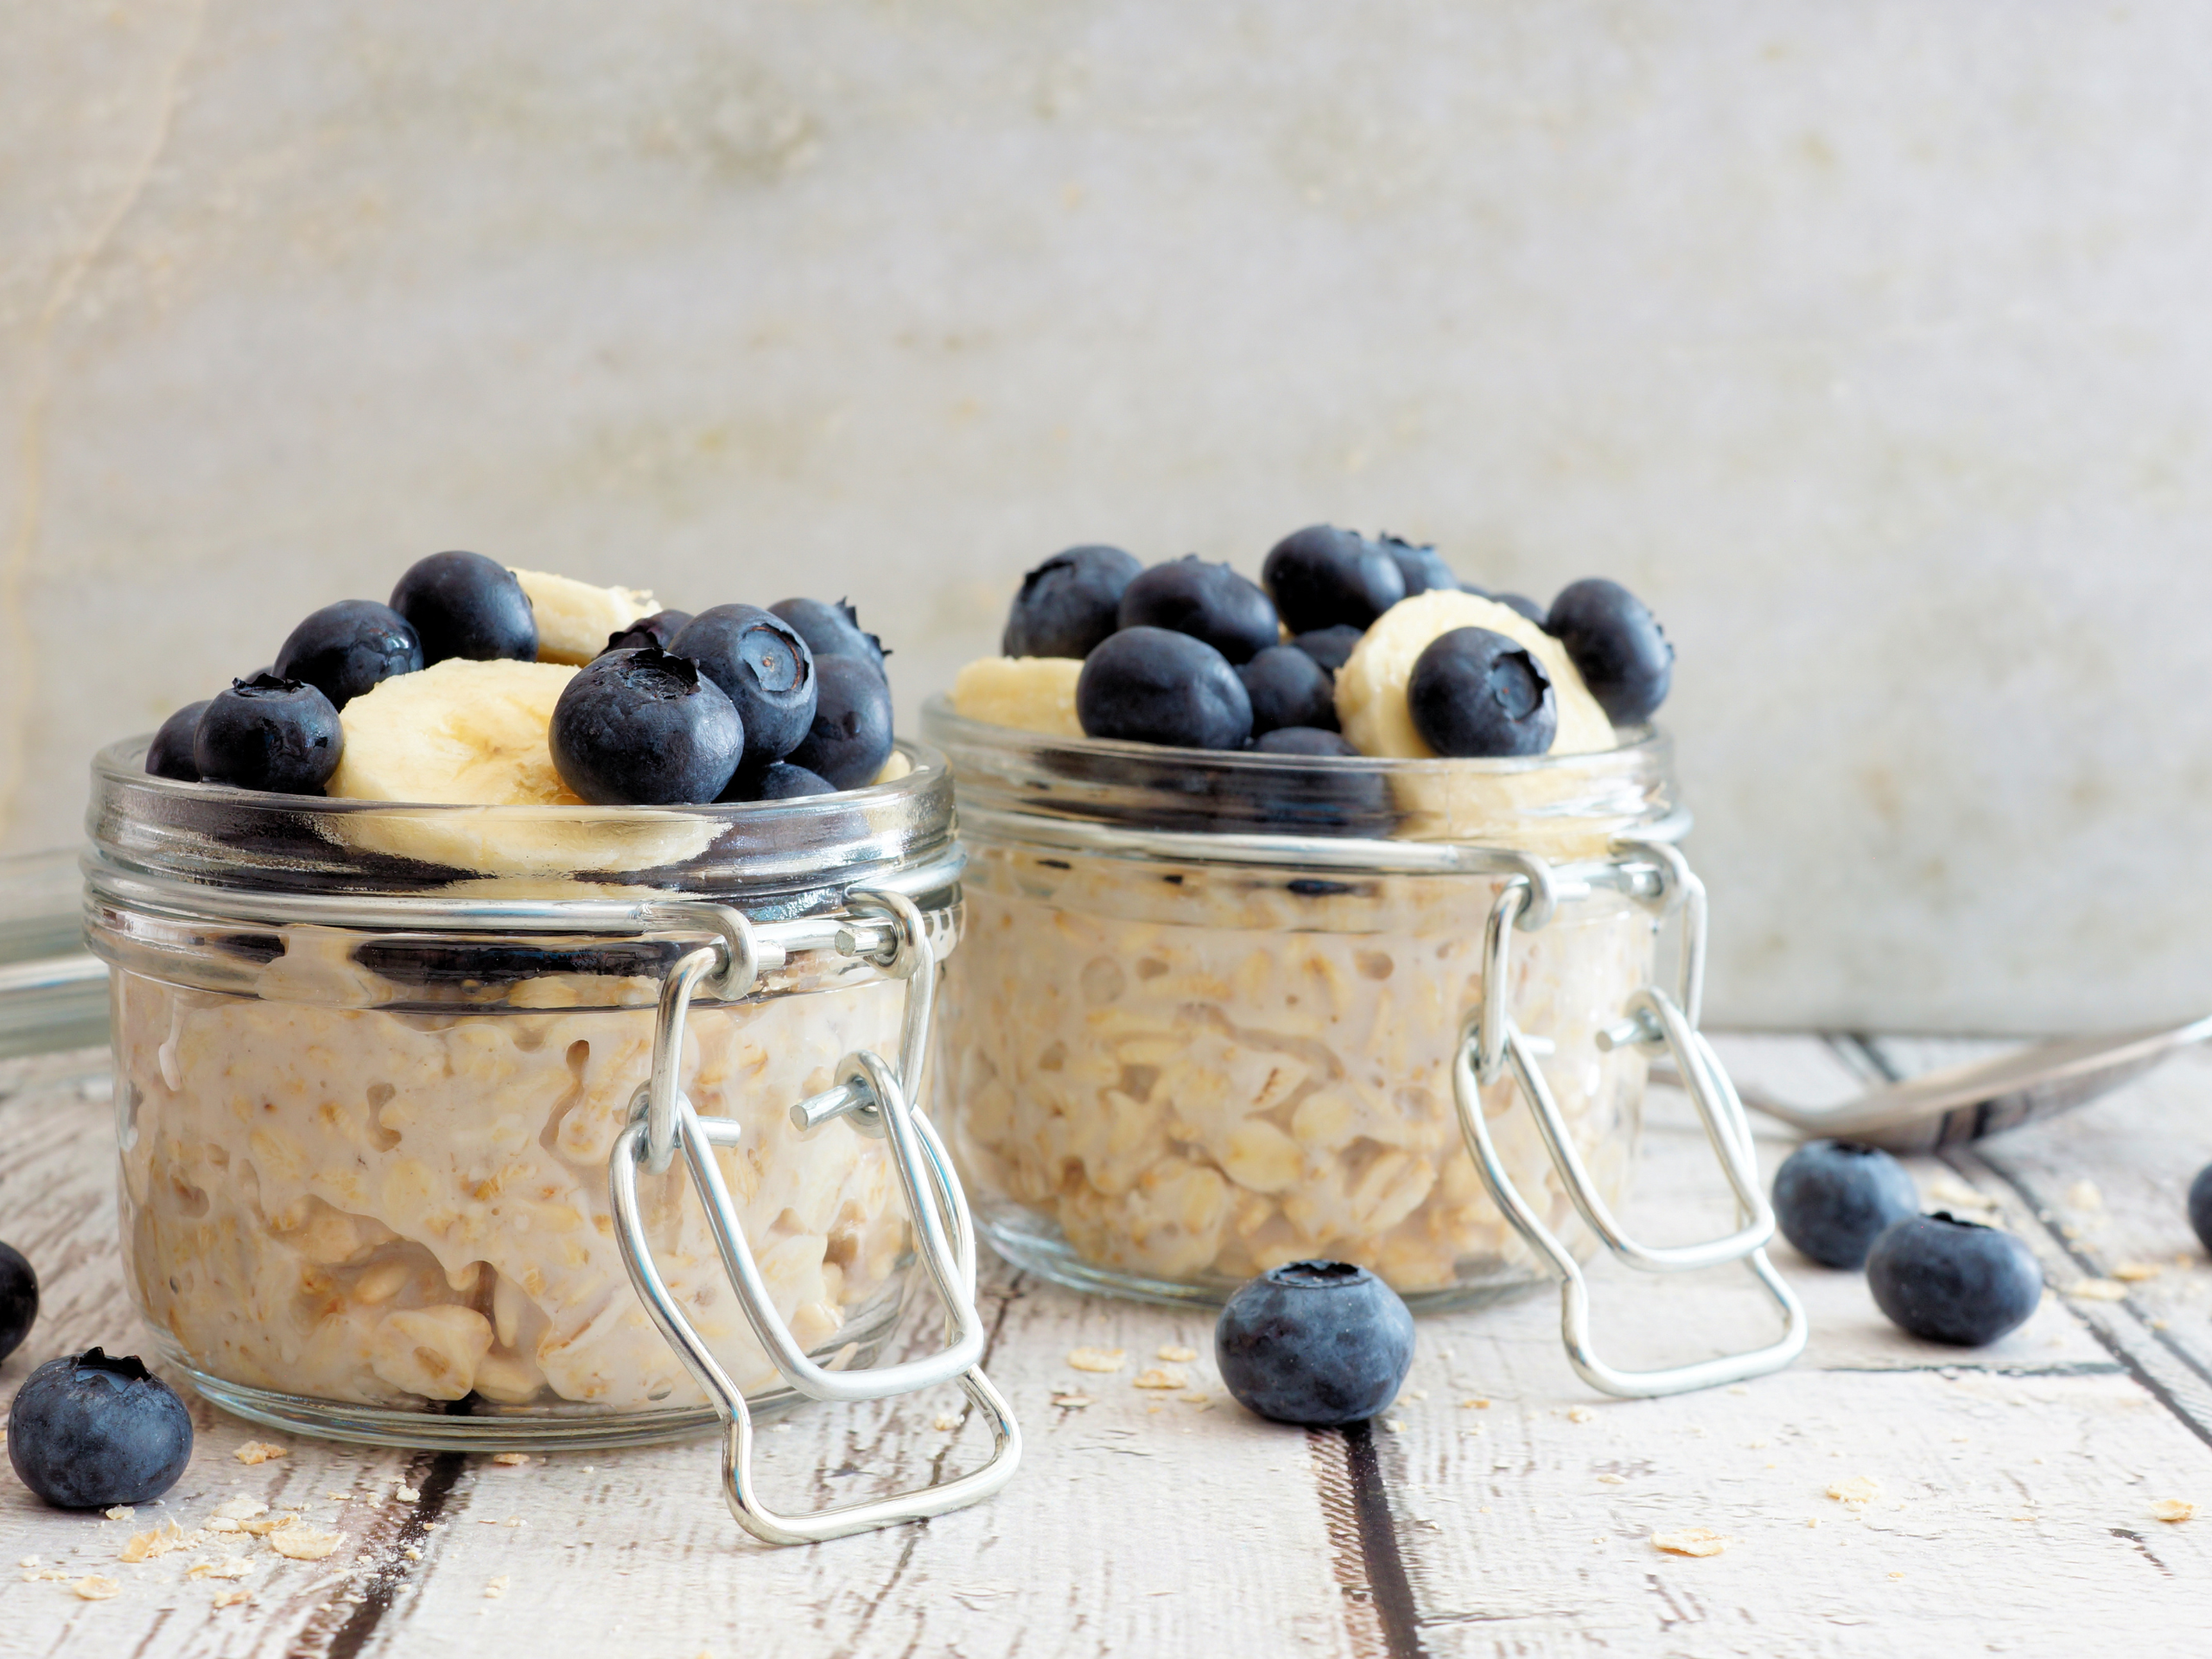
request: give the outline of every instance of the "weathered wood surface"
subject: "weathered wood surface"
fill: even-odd
[[[1255,1422],[1219,1395],[1204,1317],[1082,1298],[996,1268],[989,1274],[992,1370],[1029,1436],[1024,1470],[998,1500],[918,1527],[790,1552],[747,1544],[721,1508],[707,1445],[557,1456],[522,1465],[289,1441],[289,1456],[249,1468],[232,1453],[259,1433],[201,1406],[194,1464],[175,1491],[128,1523],[50,1512],[0,1477],[0,1654],[457,1655],[481,1649],[676,1656],[1652,1654],[2063,1653],[2199,1643],[2212,1580],[2212,1274],[2179,1217],[2178,1192],[2212,1151],[2212,1058],[2188,1054],[2111,1101],[1914,1171],[1933,1199],[1976,1188],[2038,1249],[2056,1287],[2158,1261],[2118,1301],[2052,1294],[2022,1332],[1977,1354],[1927,1348],[1885,1325],[1858,1280],[1777,1254],[1815,1316],[1813,1347],[1795,1370],[1733,1389],[1650,1403],[1610,1402],[1583,1391],[1559,1354],[1554,1298],[1427,1322],[1408,1392],[1372,1432],[1307,1435]],[[0,1108],[0,1227],[45,1273],[46,1310],[27,1348],[0,1370],[0,1397],[42,1358],[93,1342],[133,1344],[137,1329],[118,1280],[104,1076],[77,1058],[18,1065]],[[821,1502],[912,1481],[982,1450],[980,1429],[950,1430],[953,1397],[810,1409],[765,1434],[768,1470],[786,1502]],[[1659,1281],[1600,1266],[1599,1338],[1622,1363],[1653,1363],[1762,1336],[1764,1304],[1736,1273]],[[242,1492],[347,1535],[327,1562],[287,1562],[256,1544],[239,1584],[185,1577],[204,1548],[125,1566],[116,1556],[129,1533],[175,1516],[189,1528]],[[1630,1225],[1656,1241],[1727,1224],[1721,1182],[1679,1100],[1659,1095]],[[1954,1057],[1929,1045],[1751,1038],[1722,1045],[1743,1079],[1802,1100],[1840,1097],[1881,1065],[1910,1069]],[[1205,1405],[1131,1384],[1170,1345],[1194,1347]],[[14,1566],[33,1554],[44,1567],[115,1578],[120,1593],[95,1602]],[[1722,1554],[1690,1559],[1655,1549],[1650,1535],[1690,1526],[1727,1535]],[[1075,1345],[1122,1347],[1130,1363],[1104,1377],[1066,1368]],[[2152,1516],[2158,1498],[2196,1498],[2206,1517],[2171,1526]],[[1864,1476],[1880,1489],[1863,1505],[1828,1498],[1828,1486]],[[215,1594],[238,1586],[255,1600],[217,1610]],[[1762,1135],[1769,1168],[1789,1142]]]

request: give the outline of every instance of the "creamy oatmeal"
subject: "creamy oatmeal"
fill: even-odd
[[[1319,1256],[1368,1264],[1402,1292],[1441,1291],[1525,1266],[1529,1252],[1491,1202],[1460,1140],[1449,1071],[1464,1021],[1480,1003],[1483,925],[1497,887],[1489,878],[1347,875],[1329,879],[971,843],[963,947],[949,966],[941,1077],[955,1144],[978,1211],[1009,1204],[1050,1219],[1085,1261],[1153,1280],[1233,1282],[1288,1261]],[[1645,1062],[1636,1051],[1599,1052],[1593,1040],[1651,971],[1652,919],[1627,899],[1600,893],[1515,943],[1510,1007],[1519,1025],[1557,1044],[1546,1071],[1599,1189],[1611,1203],[1623,1192],[1634,1159]],[[1509,1081],[1485,1091],[1484,1107],[1514,1179],[1553,1228],[1580,1236],[1556,1174]]]
[[[260,1389],[391,1408],[478,1395],[505,1406],[570,1402],[618,1411],[700,1403],[704,1396],[645,1316],[612,1231],[607,1157],[650,1063],[652,1007],[603,1006],[623,982],[556,975],[517,984],[499,1012],[404,1013],[302,996],[304,982],[342,982],[326,953],[296,950],[264,971],[269,1000],[188,989],[118,969],[115,1035],[127,1131],[122,1160],[129,1280],[143,1312],[197,1370]],[[789,1124],[789,1105],[831,1084],[837,1058],[859,1047],[895,1052],[903,988],[880,982],[728,1007],[696,1007],[688,1023],[683,1076],[697,1111],[744,1123],[745,1145],[717,1154],[778,1313],[810,1350],[835,1354],[841,1329],[870,1302],[896,1294],[907,1230],[884,1146],[836,1122],[803,1137]],[[641,1176],[646,1224],[671,1290],[732,1376],[748,1390],[772,1384],[776,1374],[745,1323],[680,1160],[666,1177]],[[366,1001],[357,969],[349,1000]]]

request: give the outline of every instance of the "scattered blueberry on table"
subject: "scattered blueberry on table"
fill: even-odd
[[[36,1274],[27,1259],[14,1247],[0,1242],[0,1362],[4,1362],[27,1336],[35,1323],[39,1306],[39,1292]]]
[[[1263,1418],[1310,1427],[1336,1426],[1369,1419],[1395,1399],[1410,1369],[1415,1343],[1413,1317],[1395,1292],[1366,1268],[1342,1262],[1302,1261],[1272,1269],[1239,1287],[1223,1309],[1217,1324],[1214,1356],[1225,1387],[1238,1402]]]
[[[2212,1251],[2212,1166],[2208,1166],[2198,1173],[2189,1189],[2187,1202],[2187,1215],[2191,1228],[2208,1251]]]
[[[1778,1227],[1789,1242],[1807,1256],[1829,1268],[1862,1269],[1876,1238],[1891,1225],[1919,1214],[1917,1189],[1902,1165],[1885,1150],[1851,1142],[1816,1139],[1799,1146],[1781,1166],[1772,1184],[1772,1203]]]
[[[171,1488],[189,1462],[194,1437],[190,1415],[178,1395],[134,1357],[110,1357],[96,1347],[82,1354],[54,1359],[34,1371],[17,1391],[10,1410],[7,1449],[18,1478],[43,1501],[60,1508],[88,1509],[148,1502]]]
[[[1896,1222],[1876,1238],[1866,1262],[1868,1286],[1881,1311],[1909,1335],[1959,1346],[1980,1346],[1993,1342],[2024,1323],[2036,1309],[2044,1287],[2039,1266],[2026,1243],[2011,1233],[1938,1211]]]

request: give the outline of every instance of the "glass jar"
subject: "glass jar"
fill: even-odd
[[[791,1107],[836,1086],[842,1056],[900,1052],[906,990],[853,919],[856,893],[904,895],[938,956],[957,938],[959,864],[948,768],[933,750],[902,743],[891,781],[830,798],[702,808],[448,807],[276,797],[146,776],[142,740],[105,749],[94,763],[86,906],[91,946],[110,965],[125,1275],[161,1353],[213,1402],[245,1417],[307,1433],[429,1447],[594,1446],[690,1433],[721,1419],[635,1293],[610,1203],[609,1151],[642,1109],[665,981],[702,937],[745,932],[758,982],[733,997],[701,984],[676,1017],[682,1083],[699,1116],[739,1125],[713,1153],[773,1309],[804,1351],[829,1370],[868,1367],[897,1322],[914,1274],[908,1217],[887,1143],[856,1118],[802,1128]],[[669,1297],[748,1402],[769,1407],[794,1399],[751,1325],[682,1160],[637,1177],[638,1217]]]
[[[1495,1203],[1464,1143],[1453,1095],[1452,1065],[1482,1000],[1485,960],[1507,959],[1507,1005],[1542,1065],[1592,1188],[1610,1209],[1626,1191],[1636,1161],[1647,1063],[1643,1043],[1609,1040],[1632,995],[1650,984],[1659,917],[1649,870],[1623,850],[1679,837],[1667,738],[1643,728],[1604,753],[1495,760],[1311,759],[1058,739],[960,719],[941,696],[925,710],[925,731],[953,762],[966,851],[964,946],[948,970],[940,1038],[938,1111],[982,1232],[1009,1261],[1062,1282],[1155,1300],[1214,1302],[1268,1267],[1317,1255],[1369,1265],[1419,1308],[1473,1304],[1545,1282],[1546,1268]],[[1482,1114],[1512,1183],[1580,1259],[1596,1246],[1513,1083],[1501,1075],[1481,1089]],[[1505,958],[1488,956],[1484,933],[1504,885],[1537,874],[1558,901]]]

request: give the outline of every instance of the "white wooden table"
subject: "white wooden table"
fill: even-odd
[[[2054,1291],[2019,1332],[1976,1353],[1915,1344],[1881,1320],[1859,1280],[1776,1252],[1814,1313],[1811,1350],[1793,1370],[1742,1387],[1655,1402],[1614,1402],[1583,1390],[1558,1350],[1554,1297],[1425,1323],[1408,1389],[1371,1431],[1307,1433],[1256,1421],[1220,1393],[1205,1316],[1084,1298],[1000,1268],[989,1272],[990,1372],[1014,1403],[1028,1438],[1025,1467],[997,1500],[925,1524],[809,1548],[773,1552],[747,1541],[721,1508],[710,1444],[556,1456],[521,1464],[287,1441],[289,1456],[249,1466],[233,1454],[265,1434],[197,1404],[194,1460],[168,1497],[126,1521],[49,1511],[0,1473],[0,1654],[263,1656],[463,1655],[848,1656],[1749,1654],[2203,1652],[2212,1600],[2212,1274],[2182,1215],[2187,1179],[2212,1156],[2212,1057],[2189,1052],[2117,1096],[1913,1172],[1935,1199],[1978,1193],[2041,1255]],[[140,1341],[118,1273],[105,1074],[99,1055],[14,1063],[0,1104],[0,1231],[41,1268],[45,1311],[29,1342],[0,1372],[0,1398],[43,1359],[97,1342],[130,1351]],[[764,1434],[768,1477],[785,1503],[818,1503],[916,1481],[982,1451],[951,1390],[944,1398],[804,1411]],[[1650,1281],[1605,1264],[1596,1272],[1601,1339],[1625,1363],[1651,1363],[1761,1335],[1765,1306],[1737,1274]],[[1742,1082],[1808,1100],[1842,1096],[1883,1065],[1910,1071],[1955,1058],[1958,1045],[1748,1036],[1720,1044]],[[1630,1226],[1660,1241],[1722,1227],[1732,1212],[1681,1101],[1658,1094]],[[130,1535],[175,1520],[188,1529],[241,1494],[346,1537],[327,1560],[295,1562],[229,1534],[135,1565],[118,1560]],[[1198,1350],[1186,1391],[1135,1388],[1164,1346]],[[1655,1548],[1653,1534],[1698,1526],[1727,1536],[1722,1554],[1690,1558]],[[1077,1345],[1124,1350],[1117,1375],[1070,1369]],[[2177,1497],[2203,1504],[2202,1519],[2163,1524],[2152,1505]],[[188,1574],[235,1554],[251,1563],[237,1581]],[[71,1586],[87,1574],[116,1581],[111,1599],[84,1600]],[[2155,1278],[2113,1279],[2123,1264],[2157,1265]],[[1763,1139],[1769,1169],[1789,1142]]]

